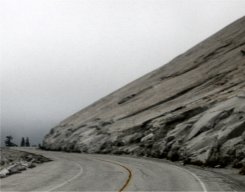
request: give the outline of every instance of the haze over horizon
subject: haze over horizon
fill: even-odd
[[[49,130],[65,118],[87,106],[106,95],[139,77],[163,65],[172,59],[227,25],[243,16],[245,12],[245,1],[241,0],[230,1],[226,0],[191,0],[187,2],[183,0],[151,0],[80,0],[38,0],[34,1],[28,0],[0,0],[2,28],[1,39],[2,43],[1,82],[1,141],[7,135],[12,135],[18,145],[22,136],[30,138],[32,144],[38,144]]]

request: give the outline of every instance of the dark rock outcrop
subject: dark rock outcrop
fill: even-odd
[[[186,163],[216,167],[223,167],[229,164],[240,164],[245,161],[245,60],[244,53],[245,47],[245,17],[243,17],[181,55],[177,57],[167,64],[120,89],[68,118],[51,130],[44,140],[43,144],[46,149],[53,150],[76,151],[90,153],[100,153],[129,154],[143,156],[150,156],[174,160],[182,160]]]

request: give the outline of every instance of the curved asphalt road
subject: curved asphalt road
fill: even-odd
[[[92,155],[73,153],[42,151],[31,149],[26,150],[35,153],[41,154],[54,160],[54,161],[42,164],[37,167],[9,177],[5,178],[1,180],[1,191],[86,191],[200,191],[204,192],[211,191],[236,191],[229,188],[226,188],[225,185],[211,174],[210,176],[197,174],[192,171],[179,167],[169,163],[164,163],[160,161],[155,161],[137,158],[124,157],[105,155]]]

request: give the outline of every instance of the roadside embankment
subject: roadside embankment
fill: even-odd
[[[14,174],[19,173],[25,170],[36,167],[39,164],[41,164],[45,162],[51,161],[51,160],[41,155],[37,155],[35,154],[22,151],[19,151],[12,149],[5,147],[7,148],[0,148],[0,178],[4,178],[10,175]]]

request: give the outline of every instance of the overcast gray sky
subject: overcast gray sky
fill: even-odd
[[[245,15],[245,0],[239,0],[0,0],[1,28],[1,130],[2,136],[9,134],[13,135],[18,144],[21,136],[29,136],[32,143],[39,143],[44,135],[54,126],[66,117],[135,79],[156,68],[161,66],[176,56],[230,23]]]

